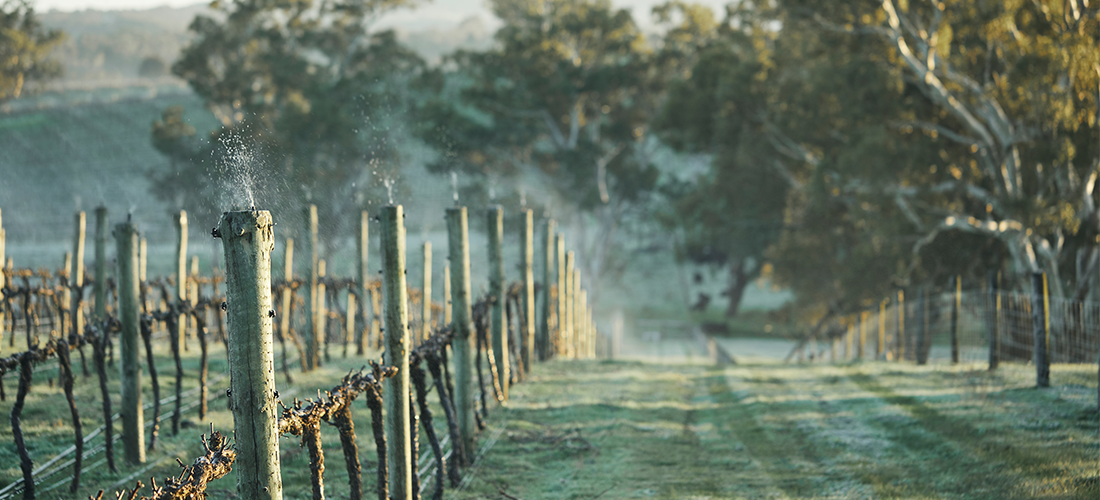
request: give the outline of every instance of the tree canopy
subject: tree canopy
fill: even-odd
[[[58,63],[49,57],[50,52],[63,40],[64,36],[60,31],[45,29],[36,16],[33,8],[28,0],[1,0],[0,5],[0,102],[20,97],[28,85],[45,81],[60,76],[62,69]]]

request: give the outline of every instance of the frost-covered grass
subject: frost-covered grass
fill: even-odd
[[[533,382],[514,387],[509,407],[494,411],[494,427],[504,429],[500,439],[483,460],[470,487],[452,498],[501,498],[501,491],[518,498],[928,498],[1100,498],[1100,479],[1095,365],[1053,367],[1054,389],[1034,390],[1032,367],[1008,364],[992,374],[976,366],[925,366],[876,362],[836,365],[743,364],[719,369],[706,363],[650,364],[639,362],[559,362],[537,365]]]

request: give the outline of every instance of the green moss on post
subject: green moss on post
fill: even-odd
[[[508,337],[505,316],[505,307],[504,272],[502,251],[503,229],[503,210],[499,205],[488,210],[488,224],[489,294],[494,300],[490,313],[491,333],[493,354],[497,370],[497,377],[501,390],[502,401],[508,401],[508,383],[510,378]]]
[[[404,215],[402,205],[383,207],[381,215],[381,234],[382,240],[384,308],[386,346],[384,360],[387,365],[397,367],[398,373],[386,381],[384,397],[385,423],[387,438],[387,460],[391,499],[408,500],[413,496],[412,486],[413,462],[411,454],[409,403],[410,399],[409,356],[409,338],[407,300],[405,228],[403,222]]]
[[[139,329],[139,270],[137,265],[138,233],[131,223],[127,222],[116,225],[114,233],[117,244],[117,253],[119,318],[121,323],[120,342],[120,361],[122,436],[125,458],[129,463],[138,464],[145,462],[144,427],[141,398],[141,367],[139,363],[140,354],[138,341]]]
[[[449,260],[451,264],[451,297],[453,318],[452,322],[455,331],[452,343],[455,378],[454,397],[460,432],[463,440],[464,450],[474,450],[476,443],[475,436],[474,397],[472,381],[472,363],[473,341],[472,332],[470,270],[467,211],[464,206],[446,210],[448,233]],[[470,457],[461,457],[460,463],[470,463]]]
[[[271,254],[274,249],[273,221],[269,211],[239,211],[224,213],[217,228],[223,244],[226,270],[226,291],[230,378],[230,406],[233,412],[237,457],[234,467],[238,476],[237,491],[239,497],[254,500],[282,499],[282,487],[279,460],[273,346],[273,303],[271,293]]]

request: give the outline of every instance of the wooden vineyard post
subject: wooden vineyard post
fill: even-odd
[[[188,283],[188,301],[192,309],[198,304],[199,286],[199,259],[196,254],[191,257],[190,273]],[[198,320],[192,315],[188,315],[190,327],[188,331],[196,338],[204,332],[198,331]]]
[[[554,219],[547,219],[544,235],[545,239],[543,247],[543,289],[540,302],[541,310],[537,344],[539,360],[545,361],[550,358],[551,319],[553,306],[551,293],[555,259],[555,246],[554,242],[555,224]]]
[[[1001,299],[999,291],[999,284],[1000,274],[996,271],[991,271],[989,275],[989,284],[986,315],[986,326],[989,343],[989,361],[988,370],[995,370],[999,365],[999,331],[1001,312]]]
[[[6,235],[2,225],[2,218],[0,218],[0,266],[5,262],[6,246]],[[0,340],[2,342],[6,327],[6,317],[7,313],[4,308],[0,308]],[[6,277],[4,274],[2,269],[0,269],[0,291],[6,286]]]
[[[443,327],[452,324],[452,305],[451,282],[451,266],[450,262],[446,262],[443,271],[443,311],[444,315],[443,320]]]
[[[472,363],[473,339],[471,334],[473,330],[470,300],[471,296],[469,276],[470,268],[467,211],[464,206],[446,210],[449,259],[451,266],[451,295],[454,333],[452,344],[455,375],[454,399],[464,450],[475,450],[475,436],[474,397],[472,383]],[[460,457],[460,463],[469,463],[469,457]]]
[[[565,355],[563,341],[566,335],[567,326],[566,315],[567,310],[566,299],[566,284],[568,272],[566,268],[566,257],[564,235],[559,232],[555,240],[556,248],[557,306],[556,335],[552,343],[552,351],[557,355]]]
[[[421,330],[420,337],[421,341],[427,340],[431,334],[432,278],[432,250],[431,241],[423,242],[423,275],[422,296],[421,303],[422,307],[421,322]]]
[[[311,204],[307,209],[306,214],[307,230],[309,234],[308,242],[310,251],[309,272],[309,293],[308,314],[305,315],[307,320],[304,330],[309,336],[306,340],[306,365],[309,370],[317,368],[319,360],[319,346],[320,339],[317,338],[315,322],[317,313],[318,289],[318,218],[316,205]]]
[[[876,360],[882,360],[884,355],[886,338],[885,336],[886,328],[886,306],[888,299],[884,299],[880,302],[879,309],[876,354]]]
[[[859,334],[856,354],[856,358],[860,360],[863,359],[866,342],[866,325],[869,315],[869,311],[861,311],[858,321],[858,332]]]
[[[574,267],[572,275],[571,302],[571,307],[570,316],[572,328],[571,336],[572,340],[570,347],[572,350],[571,357],[578,359],[582,357],[581,344],[583,317],[581,309],[581,272],[578,267]],[[570,252],[571,256],[574,253]],[[574,259],[574,266],[576,265]]]
[[[175,298],[178,304],[182,305],[186,299],[187,291],[187,267],[188,223],[186,211],[182,210],[177,213],[176,224],[177,230],[176,277],[177,293]],[[189,322],[187,317],[181,313],[178,318],[178,326],[177,337],[171,340],[177,343],[181,352],[186,347],[186,326]]]
[[[924,365],[927,361],[924,355],[924,345],[927,340],[927,331],[928,327],[927,322],[927,295],[926,288],[923,286],[919,288],[917,304],[916,304],[918,319],[918,323],[913,353],[918,365]]]
[[[369,246],[369,211],[362,210],[358,228],[357,249],[359,258],[357,264],[356,297],[358,302],[359,326],[356,332],[356,353],[360,356],[365,355],[369,336],[369,311],[367,293],[370,281],[368,254]]]
[[[412,471],[409,404],[410,398],[408,309],[407,305],[405,228],[403,222],[403,210],[401,205],[382,207],[381,224],[386,349],[384,362],[398,369],[397,374],[387,380],[384,396],[387,442],[387,462],[389,469],[390,498],[398,500],[408,500],[413,497],[412,484]]]
[[[273,303],[271,293],[271,254],[274,249],[273,220],[269,211],[236,211],[223,214],[214,236],[222,238],[225,259],[230,387],[228,394],[233,417],[237,456],[234,468],[237,474],[237,493],[240,498],[259,500],[277,500],[282,498],[282,488],[278,442],[278,409],[276,396],[273,345]]]
[[[507,332],[508,326],[505,319],[505,308],[504,271],[502,251],[503,229],[503,210],[499,205],[488,210],[488,229],[489,293],[493,300],[490,316],[492,349],[497,371],[498,382],[500,386],[502,401],[507,401],[510,377],[508,336]]]
[[[624,324],[624,315],[621,308],[616,308],[613,314],[612,319],[610,353],[610,359],[619,359],[621,354]]]
[[[292,326],[291,321],[292,297],[291,283],[293,278],[294,240],[291,238],[287,238],[285,243],[284,264],[284,278],[287,285],[283,287],[281,295],[280,322],[280,331],[285,344],[285,342],[291,341],[290,330]],[[304,369],[305,367],[305,359],[300,360]]]
[[[79,336],[83,334],[84,326],[84,320],[82,307],[83,291],[84,260],[86,219],[84,211],[78,211],[74,217],[75,227],[72,272],[70,278],[70,287],[72,288],[70,313],[72,333]]]
[[[139,241],[139,275],[140,285],[139,289],[141,294],[140,300],[144,312],[151,311],[147,283],[147,256],[148,252],[147,239],[142,236]]]
[[[900,362],[904,360],[905,352],[905,319],[906,309],[903,290],[899,290],[897,294],[897,307],[896,311],[897,321],[897,330],[895,334],[896,352],[896,361]]]
[[[325,361],[329,362],[327,336],[327,308],[326,299],[327,285],[322,281],[326,276],[326,261],[322,259],[318,259],[316,276],[318,280],[315,287],[316,293],[311,341],[316,353],[321,349],[319,342],[325,341],[324,347]],[[316,358],[318,354],[313,355]]]
[[[1050,387],[1049,344],[1049,332],[1050,328],[1048,287],[1046,273],[1037,272],[1032,275],[1032,317],[1034,344],[1033,353],[1033,359],[1036,369],[1036,385],[1040,388]]]
[[[106,316],[107,289],[106,284],[107,279],[106,262],[107,222],[107,210],[105,206],[98,206],[96,210],[95,260],[95,281],[94,285],[95,317],[96,321],[102,321]]]
[[[521,346],[521,355],[522,365],[525,373],[530,373],[531,363],[535,358],[535,301],[533,266],[534,235],[533,211],[528,209],[523,212],[523,220],[521,252],[523,275],[523,319],[522,323],[524,330],[521,334],[522,341]]]
[[[574,314],[574,281],[576,276],[574,266],[574,251],[569,251],[565,253],[565,265],[564,263],[565,274],[563,290],[559,289],[559,295],[563,296],[565,304],[561,322],[562,326],[562,332],[559,340],[561,344],[561,352],[564,357],[572,357]]]
[[[589,358],[590,333],[589,324],[589,313],[587,301],[587,290],[582,288],[580,291],[578,299],[579,311],[579,319],[580,331],[577,337],[577,344],[578,358]]]
[[[117,256],[119,319],[121,324],[120,341],[120,362],[122,435],[125,459],[132,464],[140,464],[145,462],[144,427],[141,397],[141,367],[139,363],[140,354],[138,341],[139,331],[139,280],[137,262],[138,234],[135,228],[130,222],[116,224],[114,235],[117,243]]]
[[[953,298],[951,306],[950,324],[951,362],[956,365],[959,361],[959,356],[958,337],[957,337],[959,309],[961,305],[961,277],[957,275],[952,279]]]

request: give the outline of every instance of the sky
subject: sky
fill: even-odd
[[[489,16],[486,0],[429,0],[415,10],[405,10],[389,13],[381,20],[383,24],[399,24],[409,26],[422,25],[426,27],[434,25],[450,25],[474,15]],[[90,9],[100,10],[147,9],[164,6],[181,7],[205,2],[193,0],[31,0],[38,12],[45,12],[50,10],[75,11]],[[612,0],[612,4],[622,8],[632,9],[635,18],[643,28],[650,24],[650,11],[653,6],[666,2],[668,0]],[[731,0],[694,0],[694,2],[709,5],[718,13],[722,13],[722,7]]]

